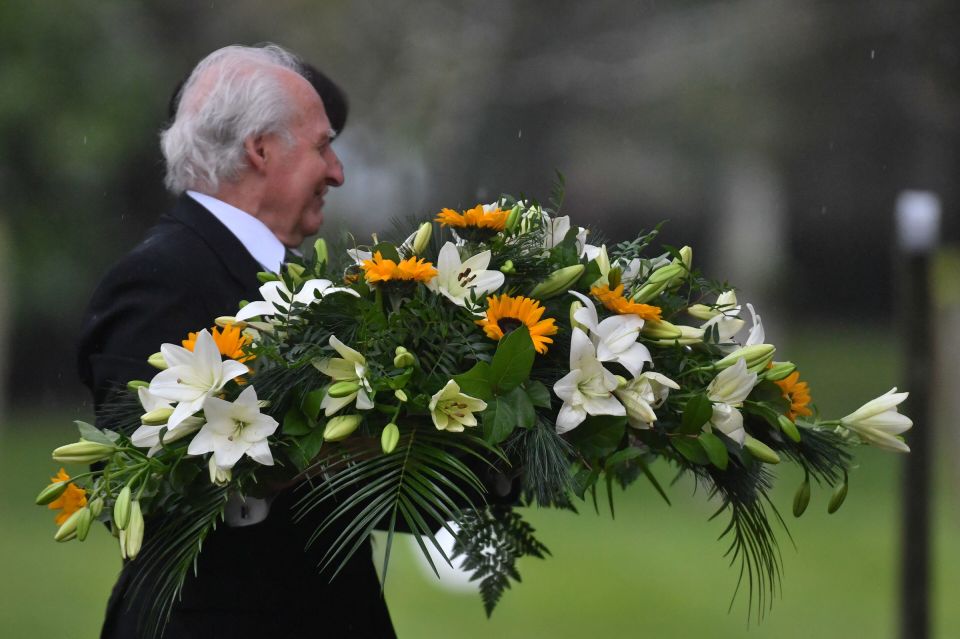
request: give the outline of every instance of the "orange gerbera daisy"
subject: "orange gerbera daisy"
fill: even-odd
[[[811,401],[808,385],[806,382],[799,381],[799,372],[795,371],[782,380],[774,382],[780,387],[782,394],[791,404],[787,417],[794,422],[798,416],[807,416],[812,415],[812,411],[808,406]]]
[[[460,228],[474,228],[487,229],[497,232],[504,230],[509,211],[504,211],[497,207],[486,208],[479,204],[475,207],[465,211],[462,214],[444,207],[434,220],[445,226],[450,226]]]
[[[371,283],[382,282],[428,282],[437,275],[437,271],[431,263],[422,258],[413,257],[403,260],[398,263],[390,259],[383,258],[381,252],[377,251],[370,260],[363,261],[362,266],[367,282]]]
[[[67,485],[65,491],[56,499],[48,504],[49,509],[62,511],[55,516],[55,523],[60,526],[74,513],[87,505],[86,491],[72,483]],[[70,477],[62,467],[55,477],[51,477],[51,482],[62,482],[69,481]]]
[[[558,329],[553,318],[541,319],[545,309],[537,300],[521,296],[513,297],[505,294],[498,297],[487,297],[488,306],[485,319],[475,321],[484,331],[489,338],[499,341],[506,334],[522,325],[527,325],[536,351],[541,354],[547,353],[547,344],[554,342],[549,336],[557,333]]]
[[[211,333],[221,355],[242,363],[255,358],[254,355],[245,353],[243,349],[252,342],[252,337],[242,334],[240,327],[236,325],[227,325],[221,329],[214,326]],[[199,332],[190,332],[187,339],[182,341],[182,346],[192,352],[195,347]]]
[[[603,304],[605,308],[618,314],[635,314],[645,320],[661,320],[661,309],[655,306],[633,302],[624,297],[623,292],[624,286],[621,284],[611,290],[608,285],[596,286],[591,288],[590,293]]]

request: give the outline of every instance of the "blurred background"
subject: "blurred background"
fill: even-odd
[[[285,0],[194,3],[181,0],[31,2],[0,2],[0,538],[0,626],[8,637],[94,637],[120,561],[109,535],[91,535],[85,546],[53,544],[52,514],[30,505],[53,468],[48,450],[75,437],[71,420],[92,418],[86,395],[76,378],[74,356],[79,320],[98,278],[168,206],[158,142],[172,88],[202,56],[225,44],[273,41],[292,49],[328,73],[350,95],[351,117],[336,147],[346,167],[346,184],[327,197],[327,232],[349,229],[361,238],[408,214],[429,218],[442,207],[465,208],[504,192],[547,201],[558,170],[566,179],[565,213],[616,242],[668,218],[660,240],[671,245],[693,244],[696,264],[711,276],[733,282],[762,312],[769,339],[800,366],[823,413],[837,418],[906,379],[907,335],[917,310],[906,306],[893,217],[897,198],[907,188],[931,191],[942,205],[940,242],[931,259],[934,356],[927,381],[935,403],[927,428],[934,436],[932,607],[934,637],[956,636],[960,614],[951,603],[960,592],[957,499],[960,401],[954,368],[960,353],[960,9],[954,0],[817,2],[808,0],[413,1],[370,2]],[[780,536],[786,570],[782,595],[762,623],[748,622],[744,592],[728,608],[737,578],[723,557],[722,521],[706,522],[715,507],[684,481],[674,486],[670,508],[646,485],[621,494],[616,520],[586,504],[580,517],[546,511],[528,514],[555,557],[521,564],[524,577],[487,622],[478,596],[442,587],[420,570],[413,553],[400,553],[391,566],[385,593],[400,637],[578,636],[722,637],[896,637],[901,503],[901,458],[864,450],[843,510],[826,515],[827,494],[816,494],[809,512]],[[785,471],[774,502],[786,514],[800,477]]]

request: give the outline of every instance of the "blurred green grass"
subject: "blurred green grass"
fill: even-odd
[[[855,635],[881,639],[897,637],[897,592],[900,457],[867,449],[858,450],[859,468],[852,473],[848,502],[834,515],[825,514],[828,492],[815,490],[809,511],[798,521],[789,514],[793,491],[801,478],[793,469],[781,470],[774,500],[786,518],[797,549],[780,531],[784,570],[782,593],[760,624],[747,616],[745,591],[728,607],[737,577],[722,556],[727,544],[716,540],[726,522],[707,520],[714,508],[690,482],[681,481],[669,491],[674,506],[667,506],[646,483],[639,483],[617,498],[617,518],[584,504],[580,516],[552,511],[531,511],[526,514],[554,556],[546,561],[526,560],[520,566],[524,581],[507,592],[490,620],[486,620],[478,595],[445,590],[422,567],[411,539],[401,538],[393,555],[386,586],[388,604],[399,636],[404,637],[565,637],[601,636],[634,637],[712,637],[840,638]],[[55,469],[48,451],[75,436],[69,421],[82,415],[39,411],[10,417],[0,428],[0,551],[0,634],[4,637],[95,637],[120,563],[114,540],[103,531],[95,531],[83,545],[53,543],[52,513],[32,505],[32,499]],[[800,363],[820,408],[826,415],[839,416],[897,384],[897,342],[888,330],[812,326],[791,336],[789,352]],[[960,551],[953,542],[960,532],[943,452],[934,504],[933,623],[935,637],[951,637],[960,625],[960,612],[952,603],[960,589]],[[661,478],[670,481],[670,471],[660,467]]]

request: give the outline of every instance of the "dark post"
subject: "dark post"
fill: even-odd
[[[915,425],[905,438],[912,451],[906,456],[901,495],[902,510],[901,543],[901,604],[900,635],[901,639],[925,639],[929,638],[930,564],[930,509],[931,445],[932,441],[930,399],[933,382],[933,358],[935,345],[932,314],[930,272],[931,253],[935,250],[939,234],[940,206],[937,196],[929,192],[905,191],[898,197],[896,213],[901,267],[900,290],[901,328],[905,350],[906,385],[910,395],[904,409]]]

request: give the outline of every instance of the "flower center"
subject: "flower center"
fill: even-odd
[[[525,323],[516,318],[508,317],[497,319],[497,324],[505,336],[518,328]]]
[[[240,436],[245,428],[249,425],[249,423],[238,419],[233,420],[235,427],[235,429],[233,433],[227,437],[227,441],[234,441],[235,437]]]

